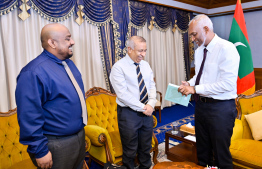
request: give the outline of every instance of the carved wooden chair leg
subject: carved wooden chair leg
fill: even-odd
[[[161,122],[161,107],[159,110],[159,114],[160,124]]]
[[[136,156],[135,161],[135,167],[138,166],[139,166],[138,156]]]
[[[84,169],[89,169],[89,168],[85,160],[84,159],[83,168]]]
[[[155,151],[153,151],[153,160],[155,166],[158,162],[157,157],[158,153],[158,149],[157,147]]]
[[[88,165],[90,168],[91,166],[91,164],[92,160],[89,156]]]

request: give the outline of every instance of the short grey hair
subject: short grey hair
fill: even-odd
[[[135,40],[137,40],[139,42],[146,42],[146,41],[143,37],[139,36],[133,36],[129,38],[126,43],[128,48],[129,47],[132,49],[134,49],[135,45]]]
[[[195,22],[196,21],[198,26],[201,26],[202,28],[206,26],[212,31],[213,31],[213,24],[211,20],[208,16],[203,14],[200,14],[196,16],[189,22],[189,26],[192,22]]]

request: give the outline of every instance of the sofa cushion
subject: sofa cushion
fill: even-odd
[[[157,101],[155,105],[156,106],[161,106],[161,102],[159,100],[155,100]]]
[[[232,157],[234,161],[244,162],[245,164],[249,164],[262,167],[262,142],[260,141],[253,140],[249,139],[239,139],[231,142],[230,150]]]
[[[27,159],[22,161],[21,161],[15,164],[8,168],[9,169],[37,169],[37,167],[32,163],[31,159]]]
[[[245,117],[248,123],[252,133],[252,135],[255,141],[256,140],[261,140],[262,138],[262,122],[261,124],[262,116],[262,110],[261,110],[259,111],[258,111],[254,113],[247,115],[245,115]]]

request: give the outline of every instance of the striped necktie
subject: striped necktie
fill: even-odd
[[[197,85],[199,85],[200,80],[203,70],[203,68],[205,63],[207,52],[208,51],[205,47],[204,49],[203,58],[200,69],[197,76],[195,83],[195,87]],[[196,94],[195,92],[194,97],[195,101],[197,102],[199,99],[199,94]]]
[[[62,61],[62,63],[72,83],[76,90],[80,100],[82,111],[83,122],[86,126],[87,124],[87,112],[85,100],[81,89],[80,88],[71,71],[69,67],[65,61]]]
[[[136,70],[137,74],[138,82],[140,93],[140,101],[145,104],[148,102],[148,95],[146,87],[144,82],[143,77],[141,73],[140,68],[138,63],[134,63],[136,66]]]

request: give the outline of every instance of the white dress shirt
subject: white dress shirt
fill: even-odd
[[[140,93],[139,89],[136,69],[136,65],[135,65],[133,60],[127,54],[126,56],[115,63],[112,68],[110,76],[110,80],[113,87],[115,91],[117,96],[116,100],[117,104],[121,106],[122,107],[129,107],[134,110],[137,111],[144,112],[143,107],[144,109],[145,104],[141,103],[140,100]],[[149,64],[145,61],[143,60],[139,63],[140,71],[141,71],[148,94],[148,104],[154,108],[156,101],[156,89],[154,79],[153,81],[154,76]]]
[[[199,85],[195,85],[196,78],[200,68],[203,58],[203,54],[204,46],[198,47],[195,52],[195,76],[189,80],[190,86],[195,86],[196,93],[200,95],[205,97],[209,97],[220,100],[224,100],[233,99],[237,97],[237,84],[238,72],[240,57],[236,48],[233,43],[230,42],[219,37],[215,34],[214,38],[211,41],[206,48],[208,50],[207,55]]]

